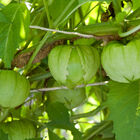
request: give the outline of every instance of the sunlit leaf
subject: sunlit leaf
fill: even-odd
[[[49,10],[51,18],[52,19],[54,23],[53,24],[54,26],[58,26],[64,23],[78,8],[84,4],[88,2],[95,1],[105,1],[103,0],[58,0],[60,1],[54,0],[49,0]],[[111,0],[105,0],[108,2]]]
[[[0,59],[1,57],[5,65],[5,67],[10,67],[11,63],[12,60],[17,48],[19,47],[19,43],[23,41],[27,36],[29,25],[29,14],[27,9],[25,5],[26,4],[22,4],[14,3],[15,4],[10,4],[2,9],[0,16],[0,19],[2,18],[4,20],[0,20],[0,55]],[[5,21],[7,20],[8,22]],[[5,15],[5,19],[4,17]]]
[[[140,7],[140,1],[138,0],[133,0],[133,8],[136,9]]]
[[[121,0],[112,0],[113,6],[116,14],[119,14],[117,13],[121,12]]]
[[[110,119],[112,119],[114,123],[114,132],[116,135],[116,140],[139,140],[140,136],[140,105],[139,107],[140,99],[140,81],[137,81],[129,84],[125,84],[121,83],[111,82],[109,86],[110,86],[110,91],[108,95],[108,99],[107,104],[110,110]]]
[[[65,138],[61,138],[58,136],[52,131],[48,130],[49,138],[49,140],[67,140]]]
[[[74,137],[74,139],[72,140],[78,140],[78,137],[81,140],[82,140],[82,137],[81,132],[80,132],[75,128],[73,123],[70,120],[70,116],[68,110],[63,104],[59,103],[50,103],[52,104],[48,104],[47,107],[47,112],[50,120],[51,120],[47,125],[52,128],[54,129],[55,128],[70,130],[72,134]]]

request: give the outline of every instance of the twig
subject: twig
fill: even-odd
[[[43,30],[44,31],[48,31],[62,33],[63,34],[74,35],[86,38],[96,38],[96,36],[92,35],[84,34],[76,32],[71,32],[59,30],[47,28],[42,27],[38,26],[30,26],[30,28]]]
[[[34,90],[30,90],[31,93],[36,92],[50,91],[58,90],[65,89],[69,89],[67,87],[63,86],[59,87],[55,87],[47,88],[36,89]],[[104,81],[104,82],[93,83],[85,85],[83,84],[84,85],[79,85],[74,88],[80,88],[84,87],[95,86],[105,85],[109,82],[108,81]]]

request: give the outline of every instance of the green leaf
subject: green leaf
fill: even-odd
[[[67,108],[61,103],[48,103],[47,106],[47,112],[50,120],[52,120],[46,125],[50,127],[48,127],[52,132],[52,129],[58,128],[63,129],[70,130],[74,138],[73,140],[78,140],[78,139],[82,140],[82,136],[81,132],[80,132],[76,129],[74,125],[70,120],[70,116]]]
[[[59,128],[67,129],[71,129],[71,127],[73,127],[72,123],[70,121],[70,116],[68,112],[68,109],[64,107],[64,105],[60,103],[50,103],[52,104],[48,104],[47,107],[47,112],[50,119],[52,121],[51,124],[53,124]]]
[[[39,80],[50,78],[52,75],[51,76],[50,72],[45,72],[47,73],[40,73],[33,75],[29,78],[30,81],[34,81]]]
[[[121,0],[112,0],[113,4],[113,9],[114,7],[115,13],[116,15],[121,12]]]
[[[109,35],[118,34],[118,32],[120,29],[121,28],[120,25],[112,22],[105,22],[101,23],[98,23],[85,26],[82,26],[77,29],[77,32],[79,32],[87,34],[103,35]]]
[[[11,62],[13,58],[17,48],[19,47],[19,43],[20,43],[27,37],[29,25],[29,16],[28,9],[27,9],[25,4],[24,4],[12,3],[14,4],[10,4],[2,9],[1,11],[0,18],[1,19],[0,22],[0,58],[2,58],[3,61],[5,65],[5,67],[9,67],[8,68],[11,66]],[[8,21],[10,22],[5,22]]]
[[[1,2],[0,4],[0,8],[3,8],[4,6]]]
[[[10,21],[8,21],[8,20],[3,13],[0,12],[0,24],[2,22],[6,24],[7,23],[11,24],[10,23]]]
[[[79,38],[81,39],[78,39],[74,41],[74,45],[92,45],[96,40],[93,38],[87,39],[83,38]]]
[[[86,140],[98,135],[102,136],[102,138],[109,138],[114,136],[112,133],[112,122],[108,121],[103,121],[105,122],[102,122],[98,124],[92,126],[91,128],[87,129],[85,133],[84,134],[84,139]]]
[[[116,140],[139,140],[140,136],[140,109],[140,81],[135,81],[135,82],[128,84],[119,83],[115,82],[111,82],[109,85],[110,87],[110,91],[108,95],[108,97],[107,104],[110,110],[110,119],[112,119],[114,123],[114,131],[116,135]]]
[[[50,16],[52,19],[54,23],[53,22],[54,27],[57,26],[58,26],[64,23],[78,8],[84,4],[91,1],[104,1],[104,0],[58,0],[60,1],[54,0],[49,0],[48,4],[49,6],[49,12]],[[106,0],[108,2],[110,2],[110,0]]]
[[[67,140],[65,138],[61,138],[56,135],[53,131],[49,130],[48,129],[49,139],[50,140]]]
[[[134,19],[140,16],[140,7],[137,9],[129,15],[128,15],[127,19],[130,19],[128,20],[133,19]]]
[[[136,9],[140,7],[140,1],[138,0],[133,0],[133,8]]]
[[[30,139],[24,139],[27,140],[43,140],[43,138],[32,138]]]
[[[24,139],[27,140],[43,140],[43,138],[33,138],[31,139]]]
[[[8,138],[8,134],[5,134],[1,129],[0,132],[0,140],[10,140]]]
[[[125,13],[127,12],[121,12],[117,14],[116,17],[116,22],[118,23],[122,23],[124,20],[127,14]]]
[[[115,138],[105,138],[105,139],[99,136],[94,137],[94,140],[115,140]]]

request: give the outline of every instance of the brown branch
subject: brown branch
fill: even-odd
[[[57,45],[63,44],[63,40],[57,40],[59,41],[55,41],[54,43],[49,44],[47,43],[39,52],[35,58],[33,62],[33,64],[37,63],[39,62],[47,56],[52,48]],[[14,59],[12,63],[12,66],[15,67],[21,68],[25,66],[28,62],[33,52],[32,50],[31,52],[29,52],[17,55]]]

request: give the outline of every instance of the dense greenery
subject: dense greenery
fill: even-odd
[[[140,0],[0,0],[0,140],[139,140],[140,138],[140,61]]]

